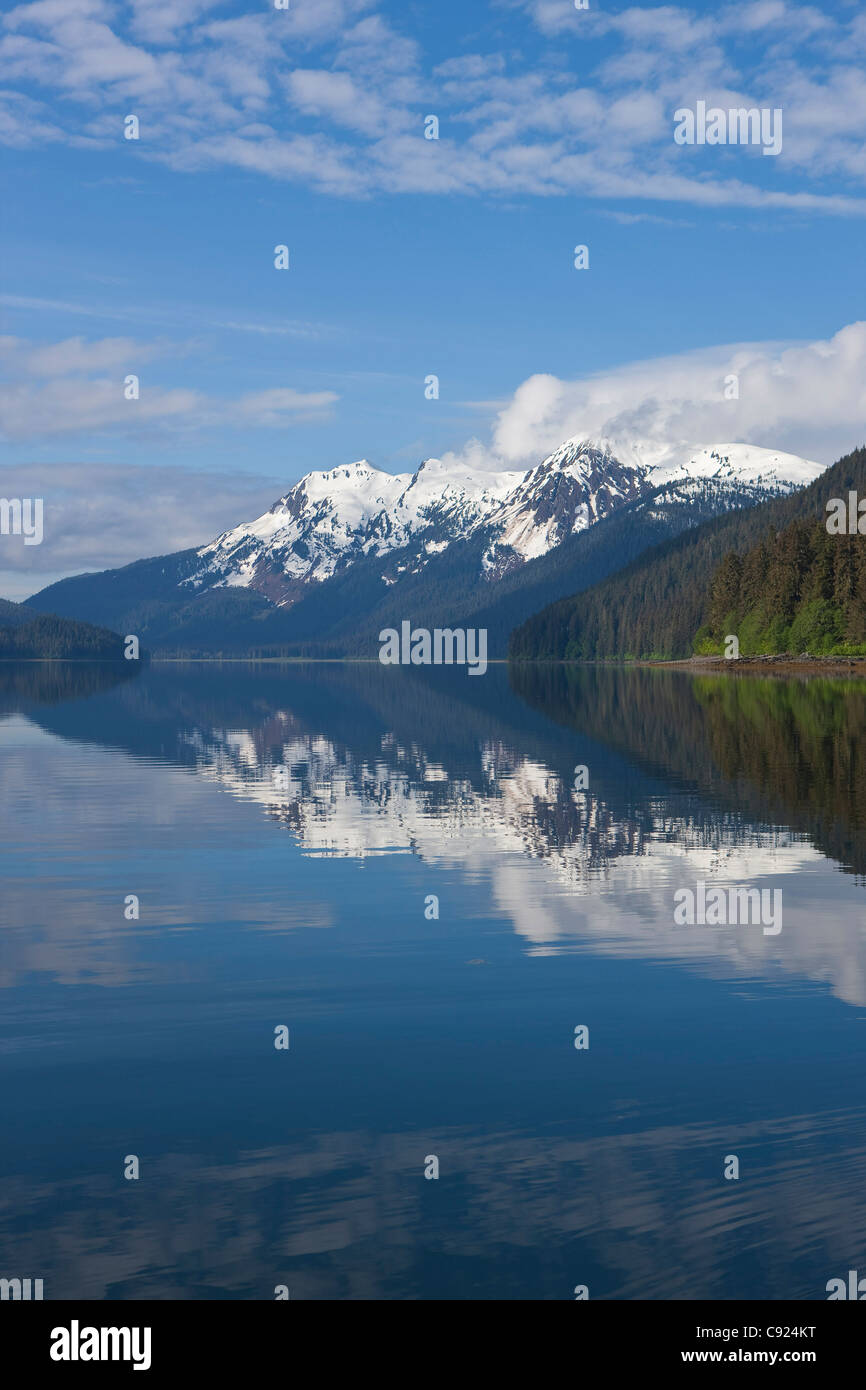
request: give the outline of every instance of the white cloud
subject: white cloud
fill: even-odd
[[[1,594],[19,600],[63,575],[116,567],[149,556],[166,554],[203,544],[242,519],[258,516],[285,490],[286,482],[249,474],[228,474],[163,467],[80,463],[42,464],[35,462],[19,467],[0,467],[0,496],[42,497],[44,501],[44,537],[41,546],[18,545],[16,537],[6,537],[0,551]]]
[[[177,41],[181,30],[198,20],[206,13],[221,4],[224,0],[130,0],[133,13],[132,31],[136,38],[144,42],[167,45]]]
[[[290,99],[297,108],[305,114],[319,117],[323,116],[348,129],[376,135],[381,134],[388,124],[389,114],[386,104],[375,94],[369,93],[360,88],[347,72],[297,69],[288,75],[285,85]]]
[[[827,464],[866,441],[866,321],[846,325],[829,340],[788,344],[758,343],[729,345],[631,364],[570,382],[548,374],[536,374],[524,381],[498,415],[488,444],[472,440],[460,454],[475,465],[493,468],[530,466],[571,436],[587,436],[688,446],[742,441],[795,453]],[[738,379],[739,399],[725,399],[725,379],[733,373]]]
[[[135,110],[145,135],[128,154],[186,171],[231,166],[349,198],[387,193],[567,195],[866,214],[866,77],[857,58],[866,43],[862,16],[829,17],[816,8],[762,0],[710,10],[669,5],[576,11],[569,0],[535,0],[523,7],[552,45],[550,53],[477,53],[442,58],[425,68],[419,44],[404,32],[413,15],[401,11],[398,31],[364,0],[329,0],[221,19],[209,0],[134,0],[131,23],[124,32],[126,10],[99,0],[37,0],[6,15],[0,45],[8,89],[0,98],[0,139],[19,145],[61,140],[96,148],[117,144],[119,111]],[[712,103],[782,107],[785,139],[778,159],[765,161],[746,148],[679,148],[672,139],[673,111],[700,98]],[[439,115],[442,139],[423,140],[424,116]],[[827,172],[836,174],[838,186],[827,191]],[[566,65],[572,42],[580,61]]]
[[[0,360],[4,360],[21,372],[38,377],[52,377],[110,368],[121,368],[124,364],[148,362],[156,357],[165,356],[170,349],[164,342],[144,343],[127,338],[113,338],[91,341],[78,336],[55,343],[36,345],[10,337],[0,338]],[[176,350],[181,353],[185,350],[181,347]]]
[[[186,355],[192,345],[164,341],[140,342],[122,337],[89,341],[77,336],[57,343],[35,344],[6,336],[0,339],[0,360],[6,364],[8,379],[0,385],[0,435],[9,440],[41,439],[102,432],[127,433],[210,428],[282,428],[301,421],[324,420],[339,397],[334,391],[303,392],[291,387],[279,387],[229,398],[213,396],[179,385],[165,387],[151,374],[140,372],[148,363]],[[125,389],[127,376],[139,377],[139,398],[128,400]]]
[[[247,424],[260,427],[283,427],[291,417],[308,419],[313,416],[319,416],[339,399],[338,395],[331,391],[303,393],[290,388],[276,388],[240,396],[231,411],[232,417]]]

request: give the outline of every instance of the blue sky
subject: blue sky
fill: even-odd
[[[51,577],[198,542],[266,505],[302,473],[364,456],[392,472],[413,469],[424,456],[450,454],[483,467],[529,466],[569,433],[608,431],[768,444],[829,462],[866,435],[863,239],[866,213],[866,15],[857,4],[619,5],[550,0],[395,5],[353,0],[290,0],[290,8],[193,0],[39,0],[7,10],[0,25],[0,136],[5,146],[0,414],[2,495],[43,495],[54,520],[43,547],[0,557],[0,592],[17,598]],[[777,158],[748,146],[677,146],[673,111],[697,103],[782,109],[785,139]],[[741,377],[739,402],[720,403],[721,382],[733,363]],[[122,399],[126,374],[140,376],[140,401]],[[290,246],[290,270],[274,270],[274,245]],[[573,269],[575,244],[589,245],[590,269]],[[138,115],[140,139],[123,139],[123,120]],[[423,139],[427,115],[438,115],[440,140]],[[424,378],[440,377],[440,399],[425,400]]]

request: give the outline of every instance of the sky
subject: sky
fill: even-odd
[[[828,463],[866,439],[866,272],[866,10],[840,0],[820,7],[765,0],[742,4],[640,5],[552,0],[437,0],[437,4],[364,0],[253,0],[40,0],[6,9],[0,20],[0,136],[4,185],[0,277],[0,496],[45,498],[45,539],[40,547],[0,535],[0,595],[19,599],[57,577],[195,545],[262,511],[304,473],[365,457],[386,471],[411,471],[427,456],[487,469],[529,467],[572,434],[767,445]],[[675,112],[699,104],[781,111],[782,147],[776,156],[753,144],[677,144]],[[289,269],[275,269],[275,247],[288,246]],[[588,247],[588,268],[574,268],[577,245]],[[139,399],[126,399],[124,382],[138,377]],[[730,373],[739,381],[736,400],[723,394]]]

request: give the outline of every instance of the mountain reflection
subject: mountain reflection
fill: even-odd
[[[492,667],[484,678],[363,665],[189,664],[127,670],[50,665],[0,668],[0,1037],[5,1125],[0,1133],[0,1274],[43,1278],[46,1298],[271,1298],[280,1283],[297,1299],[571,1298],[579,1282],[596,1298],[824,1298],[826,1280],[862,1266],[866,1227],[862,1005],[866,1001],[861,744],[866,708],[858,682],[694,677],[662,669]],[[673,893],[699,881],[782,889],[784,929],[675,927]],[[141,1156],[141,1182],[123,1181],[122,1157]],[[743,1180],[724,1181],[723,1158],[739,1155]],[[441,1181],[423,1180],[428,1154],[441,1160]],[[274,1025],[286,1025],[292,1047],[275,1051]],[[590,1029],[591,1048],[574,1048],[575,1025]],[[124,916],[127,894],[140,895],[140,916]],[[425,916],[429,893],[442,912]]]
[[[185,768],[285,828],[306,856],[359,859],[400,853],[486,881],[494,907],[508,917],[533,954],[581,950],[672,960],[706,970],[825,981],[848,1003],[866,1002],[866,950],[860,882],[832,872],[860,875],[866,863],[861,748],[866,727],[866,692],[858,681],[737,677],[698,678],[658,669],[532,667],[492,668],[484,682],[468,682],[463,672],[422,673],[367,666],[188,666],[145,669],[135,681],[94,683],[93,672],[82,670],[83,698],[69,700],[69,668],[60,668],[64,685],[59,697],[44,673],[39,687],[21,690],[21,675],[3,675],[2,708],[21,712],[47,732]],[[680,930],[673,925],[673,893],[696,882],[782,887],[785,928],[778,939],[765,937],[757,927]],[[189,791],[176,782],[161,788],[167,817],[189,818]],[[588,767],[589,789],[575,790],[574,768]]]

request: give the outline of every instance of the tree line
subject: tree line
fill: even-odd
[[[687,657],[697,650],[720,650],[723,637],[736,632],[755,651],[851,651],[866,640],[863,612],[864,537],[828,536],[825,522],[827,501],[853,490],[866,497],[866,449],[859,448],[836,463],[809,486],[789,496],[725,514],[645,552],[635,562],[589,589],[550,605],[513,632],[509,652],[513,660],[675,659]]]

